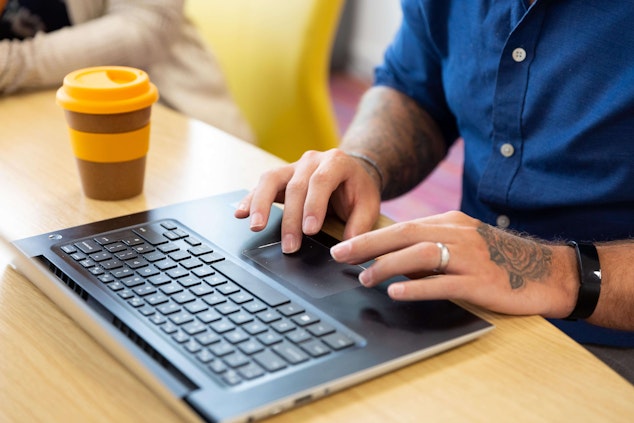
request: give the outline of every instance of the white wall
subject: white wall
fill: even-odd
[[[346,70],[358,76],[367,79],[372,79],[374,67],[382,61],[384,51],[394,35],[400,24],[402,16],[399,0],[347,0],[352,4],[348,5],[351,16],[347,17],[348,31]]]

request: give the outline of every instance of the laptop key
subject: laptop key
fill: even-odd
[[[137,308],[142,306],[146,303],[140,298],[136,297],[128,300],[128,304],[135,308]]]
[[[153,314],[149,319],[150,321],[156,325],[160,325],[166,322],[167,320],[166,318],[159,314]]]
[[[189,323],[182,327],[183,330],[190,335],[195,335],[203,332],[206,331],[206,325],[199,321],[194,321]]]
[[[116,253],[127,249],[127,246],[122,242],[114,242],[116,243],[105,245],[104,247],[106,250],[112,253]]]
[[[277,344],[272,347],[273,350],[291,364],[297,364],[308,360],[309,356],[303,351],[294,345],[286,341]]]
[[[113,260],[110,260],[99,263],[104,269],[112,270],[113,269],[117,269],[121,267],[123,267],[123,263],[121,260],[115,259],[111,259]]]
[[[157,306],[161,304],[166,303],[169,299],[170,298],[161,293],[156,293],[146,298],[145,299],[147,303],[153,306]]]
[[[254,363],[250,363],[246,365],[241,367],[237,371],[244,379],[251,380],[264,375],[265,373],[261,367]]]
[[[193,274],[200,278],[204,278],[214,274],[215,273],[210,267],[206,266],[202,267],[199,267],[192,270]]]
[[[248,357],[238,351],[234,351],[234,352],[230,354],[223,357],[223,360],[229,367],[236,368],[243,366],[249,363]]]
[[[209,363],[214,360],[214,356],[213,355],[209,350],[205,349],[203,349],[196,355],[197,359],[203,363]]]
[[[71,245],[65,245],[61,247],[60,247],[63,252],[69,255],[70,255],[76,252],[77,250],[75,246]]]
[[[210,363],[208,367],[215,373],[221,373],[225,371],[226,371],[227,367],[220,359],[215,359]]]
[[[253,322],[247,324],[242,328],[246,331],[251,335],[255,335],[260,334],[267,331],[268,330],[268,326],[262,323],[257,321],[253,321]]]
[[[189,352],[193,354],[194,354],[202,350],[202,347],[193,339],[189,339],[186,344],[184,344],[185,349]]]
[[[160,312],[165,315],[167,315],[175,313],[180,311],[181,307],[177,304],[173,303],[167,303],[169,304],[165,304],[158,307],[159,312]]]
[[[277,309],[281,314],[287,317],[302,313],[305,311],[304,308],[296,304],[291,302],[291,303],[286,304],[279,307]]]
[[[182,311],[177,313],[169,315],[169,318],[173,323],[177,325],[181,325],[190,322],[195,319],[188,312],[184,311]]]
[[[307,342],[300,344],[300,347],[310,354],[312,356],[316,358],[330,353],[330,349],[324,344],[320,340],[314,339]]]
[[[96,242],[93,240],[88,239],[75,243],[74,246],[76,247],[85,254],[91,254],[93,253],[101,250],[101,246]]]
[[[195,302],[186,303],[188,304],[184,306],[189,312],[194,314],[203,311],[207,310],[209,308],[205,303],[200,300],[197,299],[193,301]]]
[[[281,357],[269,350],[266,350],[261,352],[254,355],[253,356],[254,361],[265,369],[269,372],[273,372],[278,371],[287,367],[286,363]]]
[[[253,314],[255,314],[267,309],[267,306],[259,300],[254,300],[256,301],[250,301],[247,303],[243,305],[244,309]]]
[[[246,341],[239,344],[238,343],[238,348],[244,353],[248,355],[251,355],[259,352],[264,350],[264,347],[258,342],[254,339],[250,339]]]
[[[316,323],[306,327],[307,330],[315,336],[321,336],[329,334],[335,331],[335,328],[328,324],[323,322],[319,322],[317,323]]]
[[[208,348],[218,357],[221,357],[229,354],[235,351],[235,349],[232,345],[225,341],[221,341],[221,342],[215,344]]]
[[[207,346],[216,342],[220,341],[220,336],[212,332],[207,331],[203,333],[196,335],[195,339],[203,346]]]
[[[326,336],[322,338],[323,342],[324,342],[334,350],[339,350],[350,347],[350,346],[354,345],[354,341],[350,338],[342,333],[337,332]]]
[[[173,334],[177,332],[179,327],[170,322],[167,322],[161,326],[161,330],[168,334]]]
[[[229,385],[236,385],[242,382],[242,378],[240,376],[237,372],[233,370],[228,370],[230,371],[225,372],[222,376],[223,381]]]
[[[158,225],[148,225],[137,228],[133,231],[144,239],[149,243],[153,245],[158,245],[163,244],[168,242],[168,240],[163,234],[164,230]]]
[[[306,330],[298,328],[298,329],[286,334],[286,337],[291,341],[296,344],[298,344],[306,341],[312,338],[312,337]]]
[[[189,253],[195,256],[199,256],[211,253],[214,252],[212,248],[206,245],[202,245],[202,244],[189,249],[188,250]]]
[[[283,338],[278,334],[272,331],[268,331],[258,335],[257,338],[262,344],[269,346],[282,341]]]
[[[204,323],[209,323],[220,320],[223,316],[221,314],[214,310],[208,310],[195,314],[197,318]]]
[[[109,252],[100,251],[100,252],[91,253],[89,257],[96,262],[100,262],[104,261],[109,260],[113,257],[112,256]]]
[[[200,297],[204,296],[213,292],[213,288],[207,284],[206,283],[202,283],[190,289],[190,293],[191,292]]]
[[[128,288],[132,288],[137,286],[142,285],[145,283],[145,279],[140,276],[131,276],[124,279],[122,279],[122,283],[128,287]]]
[[[188,335],[184,332],[177,330],[172,336],[173,339],[177,342],[182,344],[186,342],[190,339]]]
[[[156,312],[154,308],[148,305],[145,305],[136,310],[138,310],[142,315],[143,315],[147,317],[148,316],[154,315]]]

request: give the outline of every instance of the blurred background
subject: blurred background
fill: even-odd
[[[397,30],[401,20],[400,0],[347,0],[342,13],[332,52],[329,86],[340,134],[345,131],[353,116],[358,102],[364,91],[372,84],[374,67],[381,62],[384,50]],[[463,153],[462,142],[458,141],[450,151],[446,159],[429,178],[409,193],[396,199],[382,203],[382,210],[385,215],[397,221],[402,221],[459,208]]]

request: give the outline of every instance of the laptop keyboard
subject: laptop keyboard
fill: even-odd
[[[192,358],[197,364],[229,385],[236,385],[334,354],[356,345],[354,335],[329,323],[316,311],[310,310],[257,279],[250,273],[228,259],[211,244],[203,241],[194,233],[170,220],[107,233],[61,246],[61,251],[76,262],[109,290],[116,299],[141,315],[165,337]]]

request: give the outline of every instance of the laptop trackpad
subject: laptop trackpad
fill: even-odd
[[[342,264],[333,260],[329,252],[329,248],[309,237],[304,237],[301,248],[298,252],[291,254],[283,254],[279,242],[244,251],[243,254],[279,277],[291,286],[299,289],[314,298],[321,298],[344,291],[359,287],[358,276],[363,269],[361,266]]]

